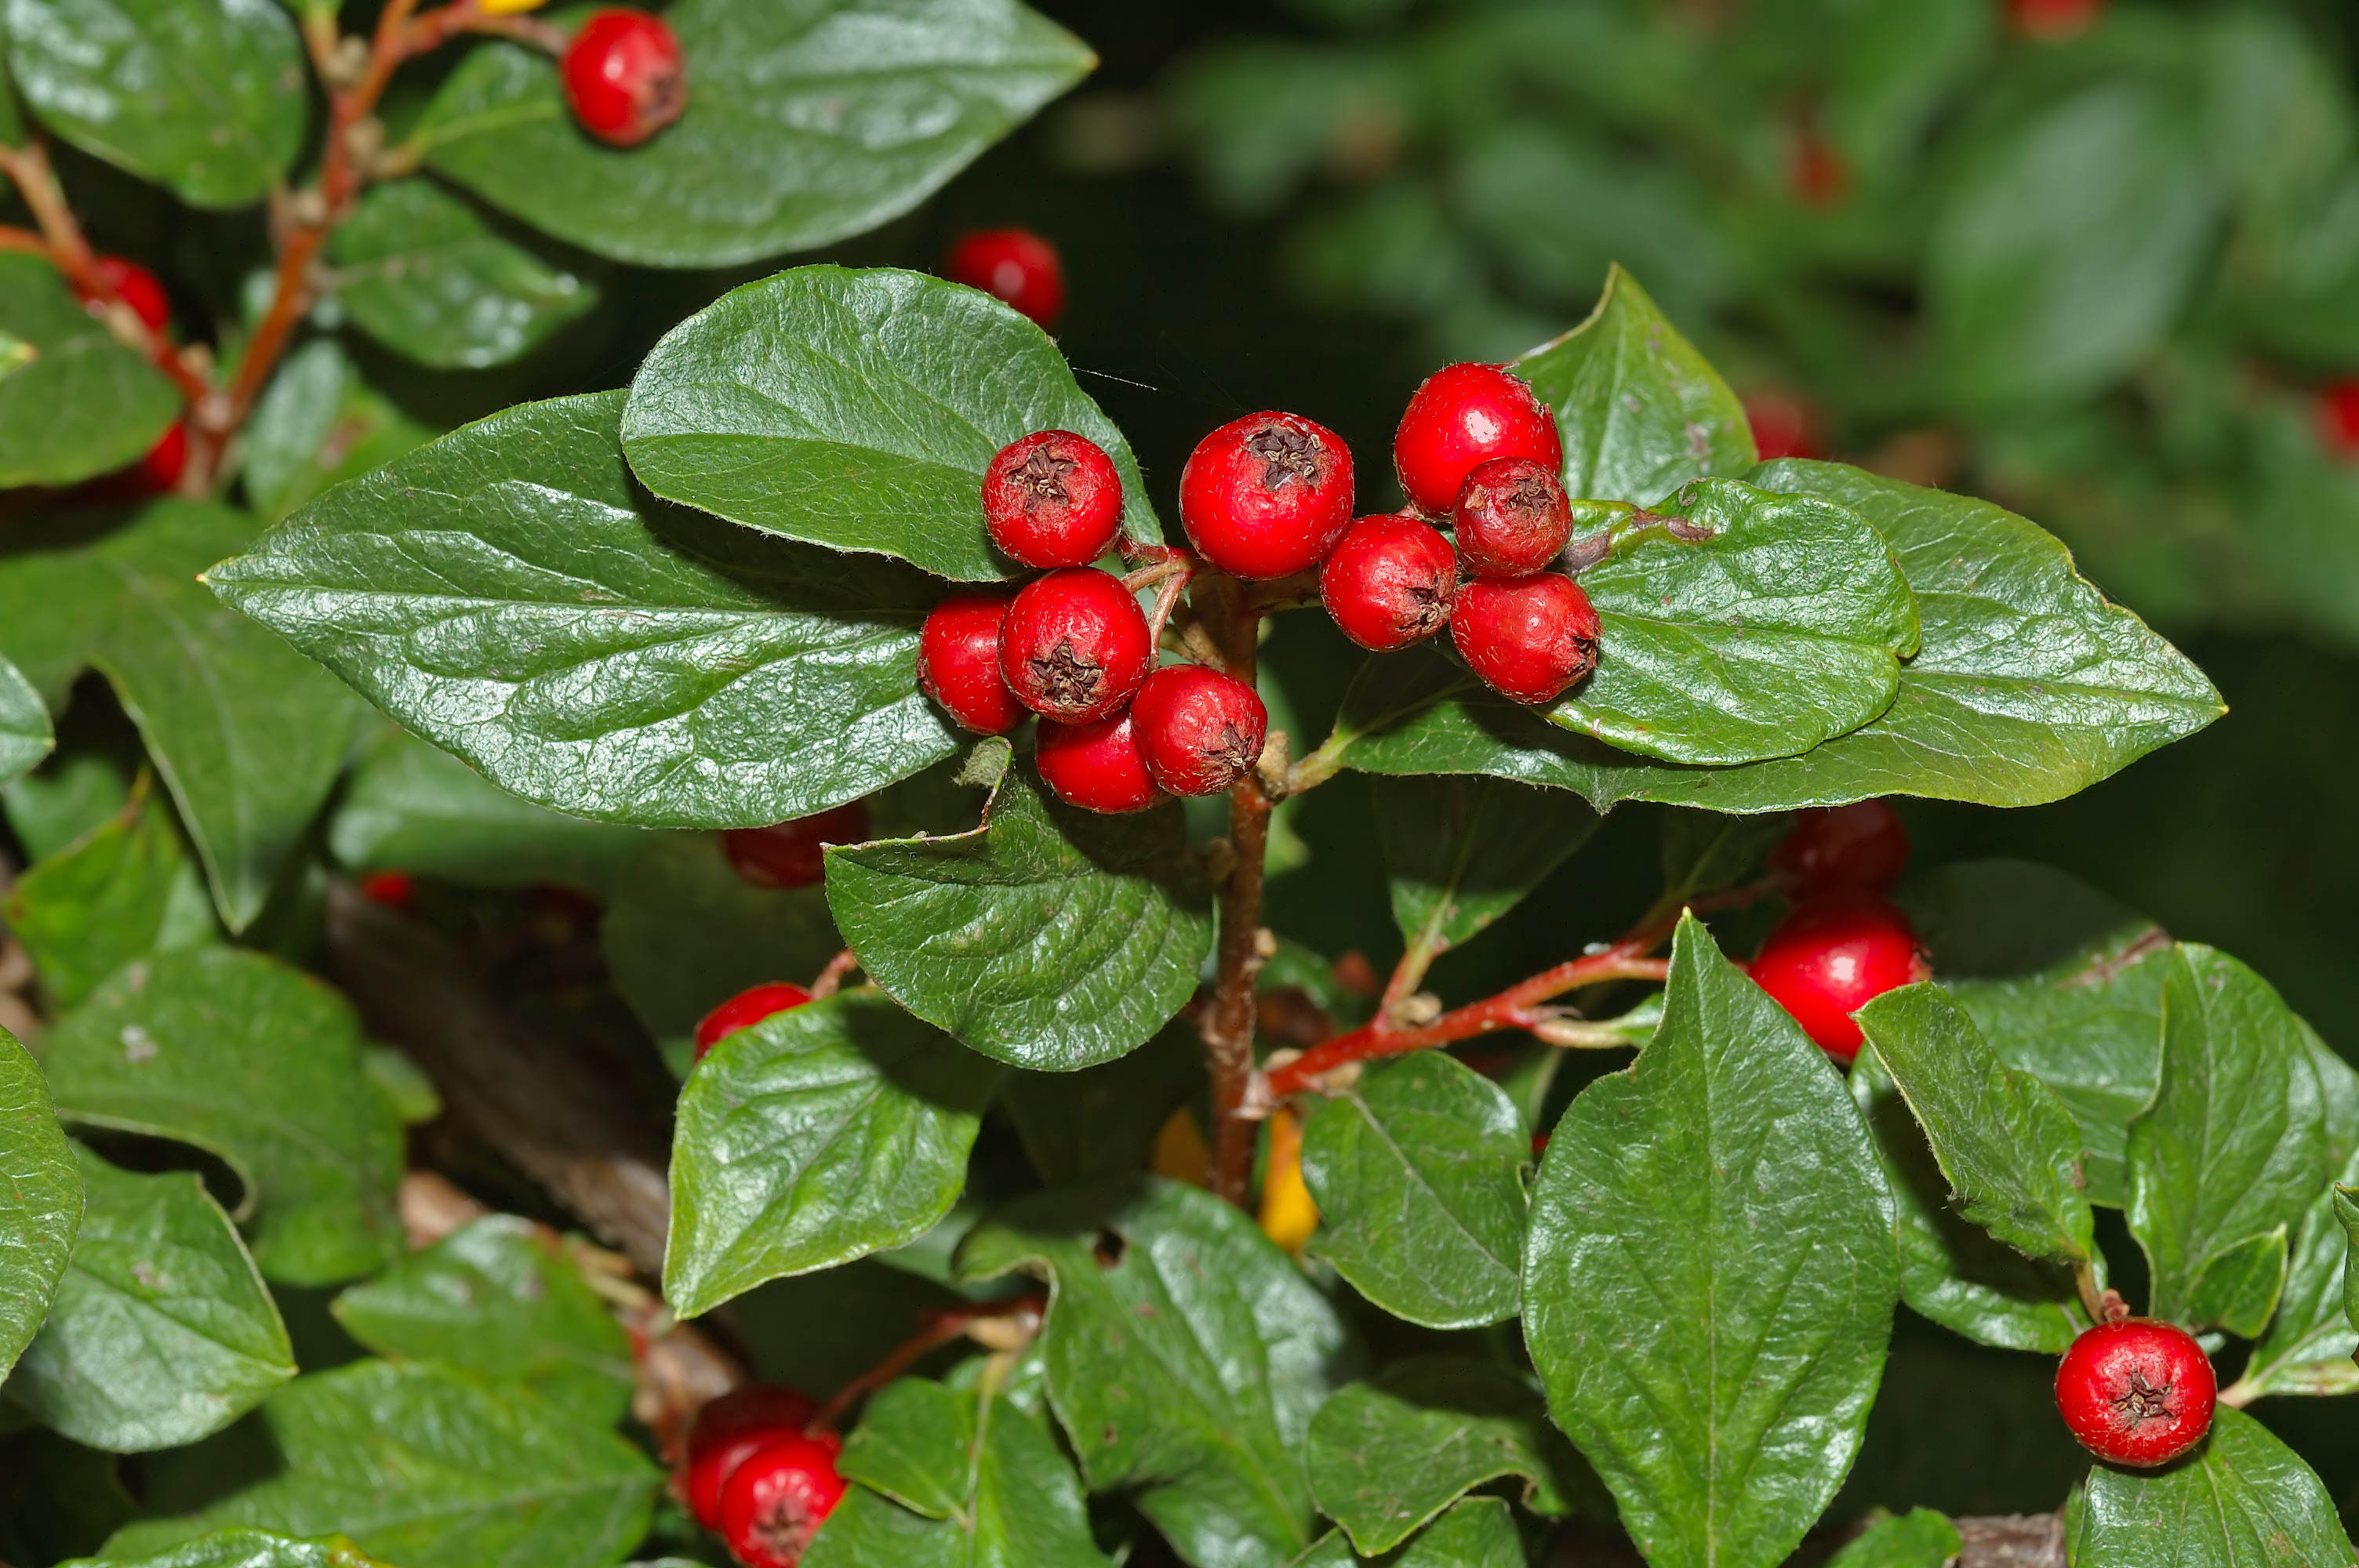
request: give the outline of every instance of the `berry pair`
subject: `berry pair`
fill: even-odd
[[[709,1402],[697,1413],[674,1484],[675,1493],[699,1523],[720,1533],[732,1553],[745,1568],[794,1568],[846,1487],[835,1466],[842,1444],[832,1432],[810,1433],[807,1426],[816,1412],[815,1402],[799,1390],[773,1385],[747,1385]]]
[[[560,59],[560,76],[568,103],[583,131],[616,148],[637,146],[679,118],[687,104],[687,83],[682,53],[676,35],[660,17],[635,8],[613,7],[593,12],[578,28]]]
[[[1864,1036],[1851,1015],[1877,995],[1931,977],[1908,917],[1884,896],[1897,881],[1909,853],[1906,830],[1888,803],[1873,799],[1839,808],[1805,811],[1793,832],[1770,855],[1771,871],[1798,896],[1796,905],[1767,936],[1749,968],[1752,978],[1795,1018],[1813,1042],[1842,1065],[1854,1060]]]

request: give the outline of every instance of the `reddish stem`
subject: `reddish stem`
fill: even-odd
[[[899,1378],[930,1352],[965,1335],[973,1325],[992,1318],[1029,1317],[1035,1329],[1046,1305],[1043,1295],[1032,1293],[968,1307],[933,1310],[921,1314],[919,1330],[871,1368],[841,1388],[808,1422],[804,1432],[811,1436],[828,1431],[864,1397]]]
[[[832,957],[813,982],[810,993],[812,1000],[822,1000],[834,994],[839,990],[845,977],[860,967],[855,953],[847,947]]]

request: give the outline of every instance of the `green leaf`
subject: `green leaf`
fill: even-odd
[[[620,153],[593,143],[575,126],[547,55],[503,43],[478,46],[442,85],[419,127],[429,166],[546,232],[613,259],[652,266],[715,267],[821,246],[875,228],[918,205],[982,152],[1091,70],[1094,59],[1080,41],[1014,0],[929,0],[887,5],[875,0],[681,0],[664,14],[680,41],[690,84],[686,114],[646,146]]]
[[[1410,777],[1378,781],[1374,800],[1388,870],[1393,914],[1408,943],[1430,956],[1461,946],[1501,918],[1595,832],[1602,818],[1571,793],[1480,778]]]
[[[2299,1022],[2268,984],[2239,961],[2205,946],[2180,943],[2168,972],[2164,992],[2162,1069],[2154,1102],[2129,1124],[2127,1223],[2147,1255],[2152,1278],[2150,1314],[2201,1327],[2222,1325],[2247,1337],[2258,1336],[2276,1307],[2285,1271],[2287,1236],[2327,1176],[2322,1099]]]
[[[646,358],[634,380],[621,430],[631,470],[654,493],[778,535],[836,549],[886,554],[954,580],[994,581],[1021,570],[991,546],[980,509],[982,475],[998,450],[1030,431],[1060,427],[1085,436],[1105,450],[1124,481],[1125,535],[1158,543],[1161,533],[1126,441],[1080,387],[1055,346],[1040,329],[989,296],[916,273],[807,265],[740,287],[672,330]]]
[[[408,178],[375,185],[329,242],[329,258],[337,268],[336,295],[362,330],[408,359],[438,369],[483,368],[515,361],[596,307],[601,294],[595,284],[546,264],[530,251],[499,234],[469,204],[426,178]]]
[[[1027,764],[1003,773],[981,827],[968,833],[830,849],[826,856],[826,891],[835,919],[869,978],[901,1004],[983,1054],[1030,1069],[1071,1070],[1109,1061],[1136,1048],[1165,1024],[1193,994],[1212,935],[1209,898],[1185,852],[1184,826],[1176,805],[1129,816],[1102,816],[1050,800]]]
[[[812,815],[949,757],[956,743],[916,687],[916,629],[936,592],[914,574],[797,548],[669,507],[641,510],[616,444],[621,393],[522,406],[466,427],[320,499],[207,577],[221,597],[283,634],[406,725],[525,799],[588,818],[672,827],[756,826]]]
[[[636,1447],[513,1382],[492,1380],[430,1363],[399,1364],[373,1359],[295,1379],[264,1402],[264,1419],[284,1468],[193,1515],[130,1524],[107,1541],[110,1560],[158,1551],[226,1527],[248,1525],[301,1537],[344,1530],[367,1552],[405,1568],[480,1568],[486,1563],[557,1563],[598,1568],[619,1562],[646,1532],[659,1472]]]
[[[134,782],[113,759],[101,752],[77,750],[37,773],[20,777],[0,791],[6,806],[7,822],[24,850],[36,864],[71,847],[77,840],[101,827],[125,807]]]
[[[391,1202],[402,1168],[401,1130],[390,1105],[363,1074],[357,1022],[348,1004],[322,983],[259,954],[212,946],[141,960],[119,973],[54,1028],[45,1043],[45,1061],[64,1119],[183,1141],[216,1153],[234,1170],[245,1190],[236,1211],[266,1277],[293,1284],[328,1284],[372,1271],[400,1254],[402,1232]]]
[[[2345,1264],[2343,1293],[2345,1314],[2355,1331],[2359,1331],[2359,1193],[2345,1184],[2333,1188],[2333,1206],[2335,1216],[2346,1234],[2349,1245]]]
[[[13,664],[0,656],[0,784],[5,784],[41,762],[54,747],[54,735],[48,713],[38,694]]]
[[[389,1568],[365,1556],[342,1534],[307,1541],[266,1531],[239,1528],[223,1530],[156,1553],[129,1558],[82,1559],[65,1568]]]
[[[1396,1362],[1372,1380],[1342,1389],[1322,1407],[1310,1428],[1305,1464],[1318,1509],[1343,1526],[1363,1554],[1389,1551],[1476,1486],[1511,1476],[1521,1477],[1524,1506],[1549,1518],[1603,1503],[1595,1479],[1564,1437],[1547,1421],[1543,1400],[1521,1375],[1495,1362],[1431,1356]]]
[[[630,1339],[602,1299],[590,1289],[567,1245],[554,1233],[518,1217],[490,1214],[399,1261],[380,1276],[344,1292],[332,1303],[335,1319],[364,1347],[395,1358],[435,1360],[489,1377],[519,1379],[587,1425],[612,1428],[629,1409],[634,1377]]]
[[[83,1211],[83,1189],[72,1151],[57,1119],[42,1068],[6,1029],[0,1027],[0,1271],[10,1285],[0,1296],[0,1377],[5,1377],[38,1330],[64,1274]]]
[[[1539,1173],[1525,1259],[1525,1332],[1555,1417],[1615,1494],[1625,1525],[1655,1568],[1779,1563],[1827,1506],[1854,1456],[1881,1373],[1899,1280],[1891,1197],[1859,1113],[1823,1055],[1778,1006],[1716,953],[1703,926],[1689,915],[1676,936],[1662,1025],[1631,1068],[1593,1081],[1557,1123]]]
[[[1385,1568],[1524,1568],[1527,1562],[1520,1533],[1506,1502],[1494,1498],[1462,1498],[1405,1547],[1365,1561],[1378,1563]],[[1343,1531],[1332,1531],[1291,1563],[1290,1568],[1352,1568],[1364,1560],[1355,1556]]]
[[[1732,887],[1746,880],[1767,854],[1791,832],[1792,822],[1781,816],[1746,817],[1703,811],[1675,809],[1663,813],[1661,854],[1665,907],[1675,907],[1698,896]]]
[[[1920,1508],[1902,1516],[1882,1520],[1828,1560],[1827,1568],[1943,1568],[1957,1558],[1963,1546],[1957,1530],[1940,1513]]]
[[[275,523],[336,483],[368,473],[404,455],[438,435],[366,384],[359,368],[335,340],[321,337],[297,349],[277,369],[244,429],[245,460],[240,474],[248,501],[266,522]]]
[[[1022,1200],[977,1228],[961,1246],[960,1272],[986,1278],[1026,1266],[1052,1281],[1052,1303],[1042,1332],[1050,1400],[1093,1492],[1125,1489],[1184,1560],[1201,1568],[1280,1568],[1310,1543],[1314,1516],[1300,1452],[1309,1424],[1334,1385],[1348,1379],[1345,1331],[1323,1297],[1243,1212],[1197,1188],[1153,1179],[1051,1192]]]
[[[229,209],[258,204],[293,164],[307,129],[311,93],[299,35],[284,6],[255,0],[6,0],[9,65],[27,103],[43,124],[74,146],[166,188],[195,208]]]
[[[2305,1213],[2290,1246],[2284,1289],[2266,1336],[2255,1346],[2238,1381],[2256,1398],[2269,1394],[2336,1395],[2359,1391],[2359,1367],[2354,1364],[2359,1336],[2343,1310],[2348,1238],[2337,1217],[2336,1187],[2331,1184],[2320,1193]],[[2343,1181],[2359,1180],[2359,1161],[2343,1169]]]
[[[1572,331],[1516,361],[1513,366],[1556,413],[1564,445],[1566,489],[1574,497],[1650,505],[1698,477],[1741,475],[1757,460],[1749,423],[1735,395],[1631,276],[1615,265],[1592,317]]]
[[[679,1106],[671,1170],[671,1226],[663,1282],[666,1300],[681,1317],[698,1315],[766,1280],[827,1268],[916,1239],[949,1211],[964,1185],[967,1160],[1001,1070],[875,994],[863,991],[805,1004],[724,1039],[690,1076]]]
[[[0,489],[31,485],[63,485],[117,470],[141,458],[179,414],[181,399],[171,383],[138,353],[120,342],[80,304],[57,271],[45,259],[24,254],[0,252],[0,330],[31,347],[35,357],[0,380]]]
[[[6,1384],[7,1394],[52,1428],[79,1443],[114,1452],[141,1452],[194,1443],[230,1423],[297,1372],[294,1353],[276,1306],[232,1222],[190,1172],[142,1175],[117,1169],[86,1150],[77,1150],[88,1206],[49,1318]]]
[[[1001,1099],[1043,1184],[1060,1186],[1134,1173],[1148,1168],[1154,1141],[1173,1110],[1202,1093],[1207,1081],[1203,1046],[1197,1032],[1185,1019],[1176,1019],[1138,1049],[1111,1063],[1076,1072],[1020,1072],[1008,1076]]]
[[[2096,1466],[2071,1499],[2066,1517],[2067,1553],[2071,1563],[2092,1568],[2181,1568],[2198,1563],[2230,1568],[2306,1568],[2353,1562],[2354,1552],[2325,1487],[2300,1458],[2259,1423],[2237,1409],[2218,1408],[2208,1441],[2188,1461],[2150,1472]]]
[[[217,935],[204,892],[168,813],[149,795],[144,780],[121,812],[69,848],[42,860],[0,900],[0,914],[34,959],[45,994],[60,1008],[72,1008],[122,966],[152,951],[199,945]]]
[[[1502,1088],[1443,1052],[1420,1052],[1369,1073],[1357,1087],[1328,1101],[1311,1116],[1302,1136],[1302,1173],[1322,1220],[1310,1246],[1368,1299],[1389,1313],[1430,1328],[1464,1328],[1504,1321],[1517,1314],[1527,1204],[1523,1173],[1530,1158],[1530,1136],[1518,1109]]]

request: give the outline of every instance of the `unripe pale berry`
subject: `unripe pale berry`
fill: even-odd
[[[1353,493],[1352,457],[1340,438],[1311,421],[1284,413],[1262,412],[1226,424],[1200,441],[1182,470],[1180,498],[1182,523],[1198,553],[1214,568],[1237,578],[1261,581],[1305,570],[1323,558],[1350,524]]]
[[[1461,490],[1454,514],[1453,532],[1460,558],[1473,576],[1512,579],[1538,573],[1557,558],[1569,540],[1571,529],[1570,503],[1553,466],[1521,458],[1491,459],[1471,470]]]
[[[104,254],[94,257],[94,270],[110,289],[151,331],[161,333],[168,328],[170,313],[168,297],[159,279],[146,267],[121,256]],[[98,296],[82,295],[84,304],[93,303]]]
[[[674,1491],[697,1521],[711,1530],[720,1527],[722,1489],[744,1460],[772,1443],[799,1435],[818,1409],[814,1400],[801,1390],[782,1385],[746,1384],[712,1400],[700,1409],[691,1426],[681,1464],[674,1478]]]
[[[1321,564],[1320,584],[1321,600],[1338,627],[1357,645],[1377,651],[1399,649],[1432,634],[1448,622],[1456,589],[1457,559],[1450,542],[1440,532],[1411,515],[1384,514],[1357,519]]]
[[[1754,980],[1793,1016],[1808,1036],[1837,1062],[1848,1065],[1856,1056],[1864,1036],[1851,1014],[1875,998],[1897,988],[1930,979],[1931,971],[1906,914],[1876,893],[1854,891],[1831,893],[1798,905],[1769,933],[1749,970]]]
[[[999,650],[1002,673],[1010,689],[1024,706],[1060,724],[1078,724],[1105,717],[1125,707],[1150,669],[1154,656],[1153,637],[1136,600],[1118,579],[1092,568],[1051,571],[1025,587],[1013,600],[1003,625]]]
[[[720,1533],[734,1556],[747,1568],[795,1568],[822,1523],[840,1500],[846,1487],[835,1465],[842,1444],[828,1434],[819,1437],[797,1435],[775,1440],[746,1457],[736,1466],[721,1489]]]
[[[2096,1457],[2121,1465],[2149,1467],[2167,1464],[2198,1444],[2211,1429],[2216,1404],[2216,1377],[2197,1339],[2177,1325],[2151,1319],[2129,1318],[2099,1325],[2081,1334],[2060,1360],[2056,1383],[2057,1407],[2075,1438]]]
[[[638,146],[679,118],[687,103],[687,83],[682,55],[676,35],[661,18],[644,11],[616,6],[593,13],[577,29],[560,61],[560,71],[566,97],[580,125],[593,137],[620,148]]]
[[[1119,477],[1109,457],[1091,440],[1071,432],[1049,430],[1029,434],[999,451],[985,470],[981,495],[986,526],[994,544],[1010,558],[1026,567],[1049,568],[1087,566],[1110,547],[1119,529],[1123,500]]]
[[[982,592],[954,595],[935,607],[921,626],[917,667],[920,687],[962,728],[981,734],[1002,734],[1022,721],[1027,711],[1006,685],[999,663],[999,642],[1013,594]]]
[[[1197,796],[1220,794],[1251,770],[1261,754],[1267,733],[1267,709],[1253,688],[1228,676],[1196,665],[1163,667],[1149,676],[1134,698],[1130,713],[1136,744],[1155,784],[1175,795]]]
[[[1395,470],[1413,508],[1432,517],[1449,514],[1469,473],[1484,461],[1505,457],[1523,457],[1560,471],[1562,464],[1561,441],[1555,417],[1525,381],[1502,365],[1464,362],[1444,367],[1428,378],[1411,397],[1394,438]]]
[[[1039,730],[1035,761],[1043,780],[1059,798],[1075,806],[1101,814],[1123,814],[1147,809],[1161,797],[1136,740],[1133,712],[1128,708],[1116,714],[1084,725],[1044,725]]]
[[[824,878],[823,845],[863,843],[870,834],[870,819],[864,804],[855,801],[813,816],[758,828],[724,830],[722,835],[723,853],[742,879],[754,886],[787,891],[816,884]]]
[[[750,1027],[773,1015],[804,1005],[812,1000],[810,993],[800,986],[784,981],[754,986],[723,1002],[706,1014],[699,1023],[694,1035],[695,1059],[701,1061],[722,1038]]]
[[[1870,799],[1838,807],[1807,809],[1799,813],[1794,829],[1769,855],[1768,866],[1784,876],[1803,897],[1849,889],[1885,893],[1899,881],[1909,853],[1908,838],[1897,814],[1886,800]]]
[[[1560,574],[1546,573],[1508,581],[1475,580],[1459,585],[1451,613],[1451,637],[1462,660],[1487,686],[1513,700],[1532,705],[1551,701],[1595,668],[1600,622],[1583,589]]]
[[[950,280],[989,293],[1046,330],[1052,330],[1065,305],[1066,287],[1060,255],[1053,243],[1020,227],[966,233],[954,243],[945,261],[944,274]]]

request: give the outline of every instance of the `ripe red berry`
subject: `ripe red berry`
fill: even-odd
[[[139,482],[156,493],[168,493],[176,489],[187,467],[188,456],[187,432],[183,423],[176,421],[158,438],[136,467]]]
[[[1799,813],[1795,827],[1769,856],[1769,867],[1785,876],[1805,897],[1845,889],[1886,893],[1899,881],[1909,854],[1909,840],[1897,811],[1885,800],[1872,799],[1832,808],[1812,808]]]
[[[1489,579],[1515,579],[1537,574],[1554,561],[1571,537],[1571,523],[1569,501],[1554,467],[1521,458],[1489,459],[1471,470],[1462,485],[1454,514],[1453,530],[1459,555],[1472,574]]]
[[[1114,576],[1093,568],[1079,568],[1053,571],[1027,585],[1012,601],[1002,628],[998,655],[1004,680],[1022,705],[1058,723],[1077,724],[1106,717],[1125,706],[1152,666],[1155,644],[1145,617],[1132,593]]]
[[[1594,669],[1598,653],[1599,620],[1583,589],[1560,574],[1546,573],[1509,581],[1476,580],[1459,585],[1451,613],[1451,638],[1462,660],[1487,686],[1516,701],[1529,704],[1549,702]]]
[[[1190,456],[1180,480],[1180,503],[1183,525],[1200,555],[1218,569],[1245,579],[1271,579],[1307,569],[1326,556],[1351,523],[1354,486],[1351,455],[1339,437],[1312,422],[1289,414],[1264,411],[1230,422],[1203,438]]]
[[[1792,1015],[1810,1039],[1839,1063],[1848,1065],[1857,1054],[1864,1035],[1850,1015],[1871,1000],[1897,988],[1930,979],[1930,970],[1906,914],[1873,892],[1832,892],[1796,906],[1768,935],[1749,970],[1754,980]]]
[[[1022,720],[1027,711],[1010,690],[1001,672],[998,643],[1013,594],[971,593],[949,597],[929,612],[920,630],[917,671],[921,688],[964,729],[982,734],[1003,734]]]
[[[1524,457],[1559,471],[1562,464],[1561,440],[1554,416],[1524,381],[1502,365],[1462,362],[1446,367],[1428,378],[1411,397],[1394,440],[1395,470],[1412,506],[1431,517],[1446,515],[1454,505],[1466,476],[1481,462],[1502,457]]]
[[[407,914],[413,912],[416,890],[414,878],[408,872],[388,871],[370,874],[360,880],[359,890],[364,898],[381,906]]]
[[[840,1500],[846,1487],[835,1465],[841,1444],[830,1435],[820,1437],[793,1436],[773,1441],[742,1460],[721,1488],[720,1533],[734,1556],[747,1568],[795,1568],[820,1527]]]
[[[2317,421],[2321,438],[2332,455],[2346,460],[2359,460],[2359,377],[2334,382],[2321,389],[2317,401]]]
[[[954,243],[945,261],[945,276],[953,281],[991,294],[1045,330],[1052,330],[1065,307],[1066,287],[1060,254],[1052,243],[1025,229],[1010,228],[966,233]]]
[[[114,293],[151,331],[161,333],[168,325],[170,312],[169,300],[163,286],[152,272],[136,263],[119,256],[103,254],[94,257],[94,271]],[[93,303],[98,296],[82,294],[84,304]]]
[[[1765,461],[1788,458],[1813,459],[1824,455],[1813,434],[1819,422],[1816,409],[1805,399],[1786,392],[1767,391],[1745,399],[1744,406],[1758,457]]]
[[[1107,551],[1119,529],[1123,499],[1119,477],[1109,457],[1091,440],[1070,432],[1049,429],[1026,436],[997,453],[984,473],[982,492],[985,524],[995,545],[1010,558],[1027,567],[1049,568],[1087,566]]]
[[[682,1463],[674,1479],[675,1492],[700,1524],[717,1530],[721,1521],[721,1500],[723,1485],[746,1458],[775,1441],[798,1436],[818,1409],[812,1398],[797,1389],[777,1385],[746,1384],[707,1402],[699,1410],[689,1434]]]
[[[1062,801],[1083,809],[1104,814],[1123,814],[1147,809],[1161,798],[1136,740],[1134,713],[1127,708],[1113,716],[1086,724],[1041,726],[1034,760],[1043,780]]]
[[[722,1038],[750,1027],[777,1013],[802,1006],[812,1000],[810,993],[800,986],[784,981],[757,985],[737,994],[707,1013],[700,1022],[694,1034],[695,1059],[701,1061]]]
[[[2007,0],[2006,9],[2010,26],[2018,35],[2042,42],[2060,42],[2074,38],[2093,26],[2104,9],[2104,0]]]
[[[2081,1334],[2060,1360],[2055,1386],[2059,1410],[2074,1437],[2095,1456],[2111,1463],[2137,1467],[2158,1466],[2182,1454],[2202,1440],[2212,1425],[2216,1401],[2216,1375],[2199,1342],[2180,1327],[2153,1319],[2127,1318],[2097,1325]]]
[[[687,103],[687,81],[680,46],[669,27],[655,14],[615,6],[594,13],[575,32],[559,64],[565,94],[579,123],[590,135],[614,146],[640,146],[679,117]]]
[[[864,804],[855,801],[808,817],[756,828],[725,830],[722,835],[723,854],[741,878],[751,885],[767,889],[788,890],[814,885],[824,878],[822,845],[861,843],[870,836],[870,819]]]
[[[1226,675],[1199,665],[1184,665],[1158,669],[1141,687],[1131,706],[1134,740],[1150,774],[1158,786],[1175,795],[1197,796],[1220,794],[1254,768],[1266,740],[1267,716],[1265,705],[1252,687]]]
[[[1378,652],[1402,648],[1439,631],[1449,620],[1456,587],[1457,557],[1447,537],[1413,515],[1380,514],[1354,521],[1321,565],[1320,583],[1321,600],[1340,629],[1355,643]]]

